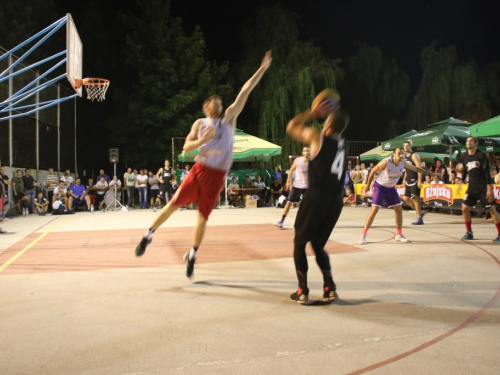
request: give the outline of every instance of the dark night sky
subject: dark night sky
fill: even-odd
[[[235,62],[241,58],[242,50],[238,36],[239,31],[238,27],[242,19],[255,17],[255,9],[262,4],[282,3],[283,8],[296,12],[299,16],[301,24],[301,39],[306,40],[314,39],[328,58],[344,58],[355,53],[358,41],[380,47],[385,55],[396,59],[402,69],[410,75],[413,85],[419,82],[420,76],[419,56],[422,49],[436,39],[442,47],[455,45],[458,51],[459,63],[472,58],[482,66],[487,62],[500,59],[500,26],[495,11],[495,0],[459,0],[455,1],[433,0],[410,1],[406,0],[315,0],[289,0],[285,1],[265,0],[218,0],[214,1],[172,0],[172,12],[183,19],[186,30],[190,33],[195,25],[199,25],[206,39],[210,59]],[[103,0],[99,3],[110,22],[117,22],[115,12],[136,8],[135,0],[125,0],[117,1]],[[81,1],[58,0],[58,7],[61,13],[71,12],[78,25],[78,12],[85,8],[86,3]],[[84,49],[88,50],[84,40]]]

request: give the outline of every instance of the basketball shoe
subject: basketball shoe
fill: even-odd
[[[186,265],[186,275],[189,279],[192,275],[194,270],[194,267],[195,259],[189,260],[189,252],[186,252],[184,255],[183,259]]]
[[[294,301],[300,304],[307,304],[308,300],[308,298],[309,290],[304,290],[299,287],[297,290],[297,291],[290,295],[290,300],[293,301]]]
[[[473,234],[473,232],[471,231],[467,231],[465,235],[460,238],[462,240],[472,240],[474,239]]]
[[[395,235],[395,238],[394,239],[399,242],[404,243],[408,243],[411,241],[409,240],[401,233],[400,235]]]
[[[143,237],[141,240],[141,241],[137,247],[136,246],[135,252],[136,256],[142,256],[145,252],[148,245],[152,242],[152,238],[147,238]]]
[[[339,299],[339,297],[336,291],[336,286],[334,285],[332,286],[326,286],[324,287],[323,300],[326,301],[333,302],[338,299]]]

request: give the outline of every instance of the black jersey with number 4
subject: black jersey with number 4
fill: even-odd
[[[309,189],[313,188],[322,190],[327,194],[335,195],[343,192],[344,186],[344,182],[347,166],[347,144],[343,138],[333,139],[322,134],[322,143],[319,152],[310,160],[308,169],[309,181]]]
[[[461,155],[461,160],[464,166],[463,181],[468,176],[469,180],[468,182],[470,191],[472,187],[477,190],[486,191],[487,185],[492,183],[490,172],[490,167],[488,159],[485,153],[479,150],[476,150],[475,154],[471,155],[467,153]]]

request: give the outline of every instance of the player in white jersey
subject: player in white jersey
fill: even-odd
[[[309,147],[303,147],[302,152],[302,156],[295,159],[289,172],[285,187],[285,191],[290,189],[290,182],[293,174],[295,171],[295,179],[293,183],[293,187],[289,194],[288,200],[284,208],[281,221],[276,224],[279,228],[283,229],[283,224],[292,204],[297,204],[306,193],[309,185],[308,175],[309,155]]]
[[[363,188],[364,194],[369,189],[376,173],[379,173],[373,188],[373,193],[372,208],[366,220],[362,234],[359,240],[360,244],[367,244],[367,232],[371,225],[379,209],[385,203],[388,208],[393,208],[395,213],[396,223],[396,234],[394,239],[399,242],[405,243],[410,242],[402,233],[402,224],[403,220],[402,211],[401,200],[395,186],[403,173],[405,172],[405,168],[420,173],[431,175],[437,175],[413,165],[404,160],[403,155],[403,151],[401,147],[397,147],[391,156],[383,160],[372,169],[368,177],[367,183]]]
[[[206,117],[195,121],[183,147],[183,151],[189,152],[199,148],[196,163],[171,200],[161,211],[141,240],[135,251],[137,256],[142,256],[151,242],[154,231],[174,213],[182,205],[197,201],[199,214],[196,226],[191,250],[185,253],[186,273],[188,277],[192,275],[197,252],[203,238],[207,220],[218,199],[224,183],[225,177],[233,162],[233,141],[237,118],[243,109],[251,92],[261,79],[270,66],[272,61],[271,51],[267,51],[259,68],[254,74],[243,86],[234,103],[223,112],[222,101],[219,96],[212,96],[204,101],[203,110]]]

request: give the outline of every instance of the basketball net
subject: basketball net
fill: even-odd
[[[94,99],[98,101],[102,101],[105,99],[105,95],[110,83],[110,81],[106,79],[98,78],[86,78],[82,80],[82,85],[85,86],[87,93],[87,99],[94,101]]]

